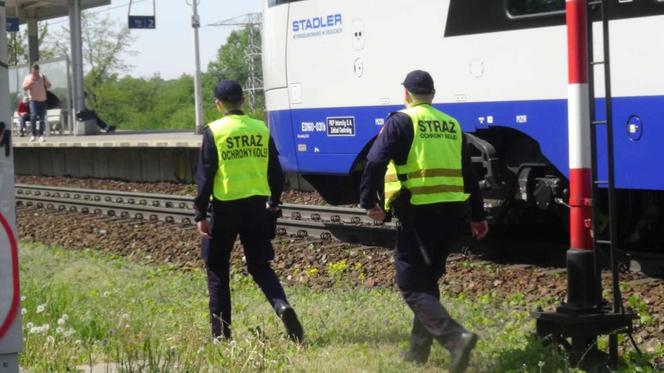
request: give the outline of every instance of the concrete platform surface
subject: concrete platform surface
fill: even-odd
[[[202,136],[195,134],[191,131],[148,132],[144,131],[121,131],[110,134],[102,134],[86,136],[58,136],[46,137],[44,142],[35,141],[30,143],[29,136],[21,137],[14,137],[13,142],[14,147],[19,148],[129,148],[199,148],[202,141]]]

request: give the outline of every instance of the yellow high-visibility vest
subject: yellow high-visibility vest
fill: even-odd
[[[411,194],[410,203],[414,205],[424,205],[445,202],[463,202],[470,196],[464,192],[464,184],[462,174],[462,146],[463,138],[461,129],[457,120],[427,104],[421,104],[399,111],[408,115],[413,123],[414,135],[412,144],[410,148],[406,164],[398,165],[390,161],[385,177],[385,209],[390,210],[391,203],[396,197],[402,186],[409,190]]]
[[[214,179],[213,195],[216,200],[229,201],[255,196],[270,196],[268,181],[269,142],[270,136],[269,130],[264,122],[253,119],[246,115],[228,115],[208,125],[213,135],[218,155],[219,166]]]

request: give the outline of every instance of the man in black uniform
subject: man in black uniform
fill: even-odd
[[[477,239],[483,238],[488,231],[483,208],[483,203],[476,178],[473,172],[468,146],[456,120],[431,106],[435,92],[433,80],[427,72],[417,70],[408,74],[404,82],[407,109],[391,114],[369,152],[360,188],[360,204],[374,220],[383,221],[386,214],[378,204],[378,191],[382,189],[381,183],[385,180],[385,198],[399,220],[395,252],[396,281],[404,299],[414,313],[414,318],[409,349],[404,355],[405,360],[423,363],[427,361],[434,338],[451,353],[451,372],[463,372],[468,365],[470,353],[477,341],[477,335],[467,330],[450,316],[440,302],[439,279],[444,273],[450,245],[456,236],[465,212],[465,201],[469,198],[471,213],[471,231]]]
[[[288,336],[295,341],[302,341],[303,330],[294,310],[289,304],[284,291],[270,264],[275,255],[270,241],[274,232],[270,230],[272,219],[278,212],[283,185],[283,175],[275,145],[264,122],[252,119],[240,110],[244,100],[242,88],[236,81],[225,80],[219,82],[214,91],[218,110],[226,114],[221,119],[209,124],[204,133],[196,174],[198,193],[194,200],[197,228],[202,237],[201,254],[207,269],[211,329],[214,338],[231,338],[231,298],[229,281],[230,255],[238,234],[244,249],[248,271],[285,325]],[[210,200],[212,214],[210,223],[206,220]]]

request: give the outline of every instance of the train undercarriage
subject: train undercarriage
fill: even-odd
[[[492,227],[493,235],[518,237],[522,239],[560,243],[568,243],[569,236],[568,180],[542,154],[536,141],[520,132],[507,128],[494,127],[469,134],[469,141],[473,148],[472,159],[485,202],[485,209]],[[617,189],[619,239],[620,245],[625,251],[648,253],[664,258],[664,191]],[[370,147],[370,143],[361,153],[349,176],[328,175],[302,175],[305,180],[313,186],[329,204],[357,204],[359,185],[365,157]],[[606,190],[598,189],[594,198],[599,214],[600,238],[608,236],[608,220]]]

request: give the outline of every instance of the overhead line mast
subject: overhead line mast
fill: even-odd
[[[263,90],[262,74],[257,71],[256,66],[262,55],[262,49],[260,43],[256,43],[256,33],[262,24],[262,13],[249,13],[244,15],[228,19],[218,22],[210,24],[207,26],[224,27],[239,26],[248,27],[248,43],[244,57],[244,63],[248,66],[249,72],[246,82],[243,85],[247,93],[249,106],[252,111],[256,111],[258,102],[257,101],[258,92]],[[258,36],[260,36],[260,31],[258,31]]]

